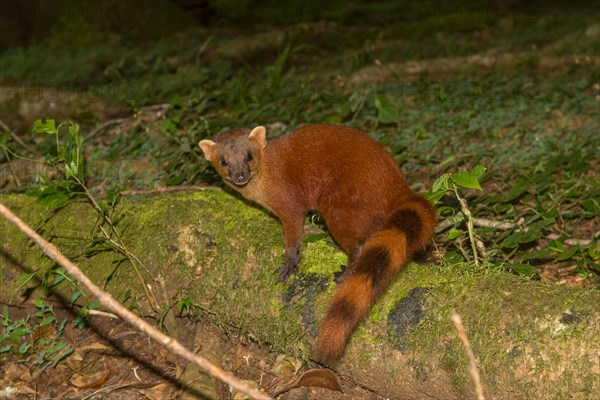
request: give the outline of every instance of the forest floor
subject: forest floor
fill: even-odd
[[[70,400],[100,399],[123,400],[178,400],[186,392],[194,398],[212,398],[205,394],[210,393],[222,400],[248,398],[239,393],[232,392],[228,386],[205,377],[200,383],[190,388],[188,378],[184,380],[187,363],[151,340],[145,334],[108,314],[91,316],[83,330],[68,324],[61,336],[74,351],[66,360],[43,372],[35,362],[24,362],[14,358],[5,359],[0,367],[0,398],[19,400],[49,400],[53,399]],[[202,349],[208,349],[219,357],[219,363],[227,371],[252,385],[271,391],[293,381],[301,362],[290,357],[284,359],[264,346],[260,346],[247,338],[233,334],[225,336],[221,330],[184,318],[175,319],[178,340],[184,345],[203,355]],[[342,392],[312,387],[299,387],[290,390],[278,397],[285,400],[304,399],[345,400],[375,400],[384,398],[355,384],[350,377],[340,376]],[[37,312],[35,306],[10,308],[11,318],[24,318]],[[37,329],[33,334],[36,340],[57,335],[55,329]],[[58,304],[53,308],[58,318],[74,318],[69,309],[62,309]],[[181,386],[185,380],[187,387]]]

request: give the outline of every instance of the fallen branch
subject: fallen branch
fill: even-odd
[[[164,334],[125,308],[108,293],[98,287],[73,263],[60,252],[57,247],[44,239],[0,202],[0,214],[15,225],[39,246],[44,253],[61,266],[91,292],[100,302],[104,306],[163,346],[196,365],[207,373],[219,379],[250,398],[260,400],[268,400],[273,398],[260,391],[252,388],[242,381],[205,359],[193,353],[182,345],[176,340]]]
[[[476,394],[478,400],[485,400],[477,363],[465,330],[460,317],[457,313],[453,311],[451,315],[451,319],[453,323],[454,323],[469,359],[469,371],[473,379]]]
[[[523,224],[504,221],[498,221],[480,218],[473,218],[472,221],[473,225],[480,227],[494,228],[500,230],[507,230],[521,226]],[[570,238],[564,240],[563,243],[569,246],[586,246],[591,245],[592,239],[582,239]],[[448,229],[454,225],[454,222],[447,220],[440,223],[436,228],[435,232],[440,233]],[[556,240],[562,236],[556,233],[555,233],[551,233],[544,237],[550,240]],[[525,231],[529,229],[525,226],[521,228]]]

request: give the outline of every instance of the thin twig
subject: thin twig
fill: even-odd
[[[114,319],[118,319],[119,317],[117,315],[103,311],[99,310],[89,309],[88,312],[89,315],[94,315],[98,316],[111,318]]]
[[[111,392],[122,389],[127,388],[134,388],[141,389],[154,387],[166,381],[157,381],[155,382],[142,383],[138,382],[126,383],[121,383],[103,387],[82,398],[81,400],[86,400],[92,398],[96,395],[100,393],[107,392]]]
[[[201,63],[200,56],[204,53],[207,48],[213,37],[213,35],[210,35],[202,44],[198,50],[197,51],[195,57],[195,62],[196,64],[200,64]]]
[[[140,113],[149,113],[156,112],[160,113],[164,112],[170,108],[172,104],[166,103],[158,103],[160,104],[156,104],[142,107],[139,110]]]
[[[25,143],[14,131],[10,129],[6,123],[4,123],[0,118],[0,127],[9,133],[12,139],[14,140],[26,150],[31,153],[36,155],[40,155],[39,154],[36,150]]]
[[[454,323],[469,359],[469,371],[472,377],[475,386],[475,390],[478,400],[485,400],[478,367],[477,366],[477,362],[473,352],[460,316],[454,311],[453,311],[451,315],[451,319],[453,323]]]
[[[474,224],[480,227],[484,227],[493,228],[501,230],[507,230],[518,226],[518,224],[505,221],[498,221],[480,218],[474,218],[473,220]]]
[[[359,105],[354,113],[352,118],[350,122],[350,124],[352,124],[362,109],[365,103],[368,96],[368,90],[365,90],[364,96],[363,97]]]
[[[149,336],[158,343],[192,363],[196,365],[205,372],[229,385],[240,392],[254,399],[261,400],[273,400],[270,396],[258,390],[251,388],[244,382],[228,373],[204,358],[191,352],[176,340],[164,334],[130,311],[113,298],[114,297],[101,289],[95,284],[73,263],[66,257],[52,244],[44,239],[0,202],[0,214],[14,224],[40,247],[45,254],[61,266],[99,300],[101,304],[141,331]]]
[[[457,186],[453,184],[453,190],[457,199],[458,199],[461,209],[466,218],[466,221],[468,233],[475,264],[477,266],[479,266],[479,260],[477,247],[476,240],[474,232],[473,220],[472,215],[468,206],[465,199],[460,196]]]
[[[6,163],[8,164],[14,179],[16,186],[19,187],[21,186],[20,181],[18,177],[17,172],[14,166],[9,157],[9,155],[6,148],[4,146],[2,149],[8,162]]]
[[[107,127],[111,125],[120,124],[127,120],[124,118],[118,118],[116,119],[108,120],[94,129],[84,137],[84,140],[87,140],[93,137],[99,132]]]
[[[571,238],[564,240],[564,244],[571,246],[580,246],[584,247],[590,245],[592,241],[592,239],[580,239]],[[560,238],[560,235],[559,235],[555,233],[550,233],[550,234],[546,236],[546,238],[552,240],[556,240]]]

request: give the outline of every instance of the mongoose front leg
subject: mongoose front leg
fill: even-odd
[[[276,270],[279,273],[278,282],[284,282],[288,280],[290,276],[297,273],[300,259],[300,249],[303,232],[304,215],[285,219],[281,219],[285,237],[285,245],[287,257],[285,263]]]

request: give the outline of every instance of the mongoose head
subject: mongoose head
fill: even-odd
[[[245,186],[258,173],[260,169],[263,151],[266,146],[266,129],[262,125],[250,130],[246,128],[234,130],[220,135],[215,141],[207,140],[200,141],[199,145],[203,151],[206,159],[213,163],[216,170],[226,183],[239,187]]]

